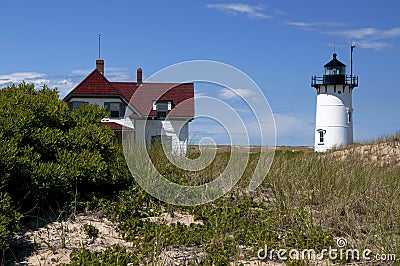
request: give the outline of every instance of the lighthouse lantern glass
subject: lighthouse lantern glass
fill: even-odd
[[[325,67],[325,75],[345,75],[345,67],[343,66],[338,66],[334,67]]]

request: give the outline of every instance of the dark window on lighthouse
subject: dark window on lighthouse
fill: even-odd
[[[319,142],[322,143],[324,142],[324,133],[325,132],[321,131],[319,133]]]
[[[320,129],[317,130],[317,131],[319,135],[319,141],[318,145],[323,145],[324,143],[324,136],[326,132],[326,130]]]

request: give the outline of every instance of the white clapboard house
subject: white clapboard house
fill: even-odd
[[[71,109],[79,108],[83,103],[93,104],[97,104],[101,107],[106,107],[111,116],[98,121],[114,130],[120,139],[122,130],[129,130],[133,132],[134,140],[142,143],[144,138],[148,145],[155,140],[164,140],[174,153],[186,153],[188,144],[189,122],[193,120],[194,116],[194,83],[188,83],[179,84],[169,83],[151,83],[143,82],[142,77],[142,68],[137,69],[137,78],[136,82],[110,82],[105,75],[104,70],[104,60],[98,59],[96,62],[96,68],[64,98]]]

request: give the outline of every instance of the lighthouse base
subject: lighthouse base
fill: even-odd
[[[342,147],[346,147],[349,143],[349,127],[339,126],[316,126],[316,132],[315,139],[314,150],[318,152],[325,152],[331,149]]]

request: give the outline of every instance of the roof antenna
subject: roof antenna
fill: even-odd
[[[101,46],[101,34],[99,34],[98,37],[98,56],[99,60],[101,57],[100,50],[101,52],[100,48],[101,48],[100,44]]]
[[[336,48],[335,39],[334,42],[334,53],[336,53]]]

